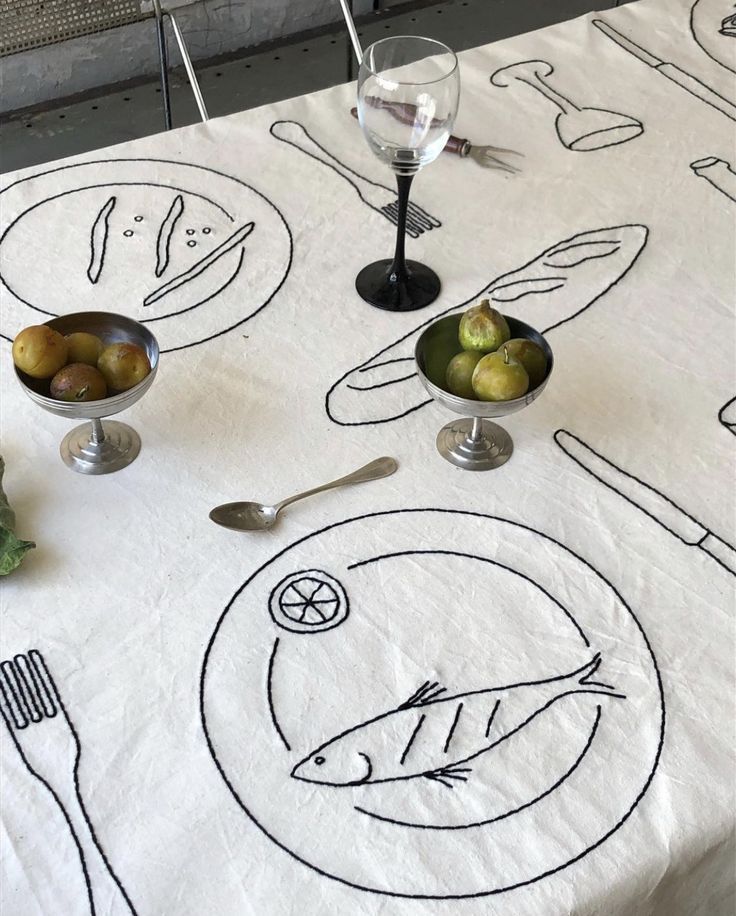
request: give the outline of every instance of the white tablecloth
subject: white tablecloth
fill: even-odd
[[[39,545],[2,585],[1,659],[47,666],[57,691],[26,727],[18,711],[3,705],[2,910],[10,916],[65,913],[214,914],[727,914],[733,909],[734,711],[734,361],[735,241],[733,37],[719,31],[732,7],[700,0],[690,21],[690,2],[641,2],[461,54],[462,100],[456,134],[524,151],[523,175],[515,179],[445,154],[415,180],[412,200],[441,224],[408,239],[408,254],[433,266],[443,279],[440,300],[414,315],[382,313],[359,300],[352,281],[363,264],[392,252],[394,228],[380,208],[393,200],[391,177],[369,151],[350,113],[355,86],[344,86],[6,177],[1,195],[2,335],[9,341],[23,327],[72,310],[111,309],[148,322],[164,352],[152,389],[122,417],[140,432],[144,449],[130,468],[101,478],[73,474],[59,460],[58,444],[70,423],[39,410],[15,382],[8,343],[2,343],[2,447],[20,534]],[[420,325],[476,301],[485,290],[501,310],[547,332],[556,367],[541,399],[503,422],[516,443],[512,460],[490,474],[465,473],[442,460],[433,440],[450,415],[426,397],[410,361]],[[219,529],[206,518],[211,506],[238,498],[277,499],[340,475],[384,453],[398,458],[400,471],[383,481],[320,496],[287,510],[274,531],[252,536]],[[254,229],[186,283],[170,283],[252,221]],[[170,235],[159,230],[178,196],[184,209]],[[598,18],[635,43],[638,57],[599,27]],[[531,81],[515,80],[505,68],[533,60]],[[587,117],[616,129],[591,141]],[[556,102],[536,91],[538,77],[560,94]]]

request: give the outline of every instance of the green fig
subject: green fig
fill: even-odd
[[[529,377],[521,362],[509,355],[507,348],[503,346],[501,350],[483,356],[475,368],[472,378],[472,386],[477,398],[484,401],[504,401],[516,399],[524,395],[529,387]]]
[[[547,360],[544,352],[540,346],[533,341],[525,338],[514,338],[505,343],[510,357],[517,359],[524,367],[529,377],[529,388],[533,391],[544,379],[547,372]]]
[[[508,324],[504,316],[490,305],[489,300],[483,300],[479,304],[468,309],[461,318],[459,329],[459,341],[463,349],[480,351],[486,353],[495,351],[511,337]]]
[[[456,396],[476,400],[472,385],[472,376],[476,366],[483,356],[483,352],[475,351],[464,351],[455,355],[448,364],[446,372],[446,389]]]

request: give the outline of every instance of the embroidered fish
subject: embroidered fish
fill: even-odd
[[[601,665],[601,658],[598,652],[586,665],[570,673],[541,681],[522,683],[446,696],[446,689],[437,683],[426,682],[400,706],[342,732],[313,751],[293,768],[291,775],[303,781],[336,787],[379,783],[423,777],[453,789],[453,782],[466,781],[472,768],[467,764],[517,732],[561,698],[576,694],[589,694],[625,699],[613,686],[590,680]]]
[[[720,34],[729,37],[736,37],[736,14],[731,14],[723,19],[719,31]]]

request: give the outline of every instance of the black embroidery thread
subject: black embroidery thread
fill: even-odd
[[[206,741],[216,767],[236,802],[246,814],[274,844],[316,873],[352,888],[384,896],[412,899],[467,899],[498,894],[535,883],[568,867],[601,845],[621,827],[637,807],[646,793],[656,772],[661,755],[665,732],[665,704],[661,674],[650,643],[637,617],[611,582],[584,559],[549,535],[544,535],[527,525],[477,512],[448,509],[429,509],[416,508],[369,513],[332,524],[305,536],[281,549],[246,580],[235,593],[218,619],[205,651],[200,677],[200,714]],[[243,591],[256,577],[290,550],[308,540],[332,529],[352,522],[389,516],[420,513],[440,513],[496,520],[534,534],[558,546],[573,557],[609,588],[626,610],[637,629],[651,661],[656,681],[660,715],[656,750],[651,767],[647,764],[647,775],[633,802],[611,829],[581,852],[567,861],[532,878],[503,887],[471,893],[435,894],[407,893],[371,887],[337,876],[310,862],[292,850],[253,815],[226,773],[219,759],[207,723],[205,708],[205,693],[210,655],[223,622]],[[369,774],[371,768],[367,759]]]
[[[178,220],[184,212],[184,202],[181,194],[177,194],[172,203],[160,226],[157,238],[156,247],[157,258],[155,272],[155,277],[160,277],[166,270],[169,263],[171,238]]]
[[[298,150],[303,154],[329,168],[353,187],[361,201],[372,210],[383,216],[395,226],[398,222],[398,209],[397,192],[389,187],[367,178],[348,166],[316,140],[299,121],[288,120],[277,120],[270,126],[269,131],[278,140]],[[442,223],[412,201],[408,202],[406,233],[413,238],[417,238],[423,233],[441,227]]]
[[[647,244],[649,232],[646,226],[638,224],[626,224],[605,229],[585,231],[555,244],[520,267],[500,275],[484,286],[479,292],[463,302],[453,305],[428,319],[357,366],[347,371],[330,387],[325,397],[325,410],[331,421],[341,426],[377,425],[401,419],[433,402],[418,383],[412,384],[415,373],[392,377],[392,367],[400,364],[407,369],[415,364],[412,356],[381,358],[392,351],[408,349],[406,341],[416,339],[425,327],[442,316],[461,310],[482,297],[494,300],[495,289],[502,288],[507,299],[509,290],[518,287],[520,296],[536,294],[538,287],[529,283],[540,278],[531,275],[540,270],[548,272],[550,262],[555,270],[561,266],[569,270],[560,294],[550,294],[558,309],[558,320],[552,322],[541,331],[545,335],[580,315],[626,277]],[[576,281],[575,268],[589,261],[599,261],[610,256],[616,260],[595,287]],[[349,400],[349,416],[337,416],[335,402],[344,388],[358,393]],[[369,392],[383,388],[386,396],[374,406],[368,401],[362,403],[360,392]],[[411,406],[393,403],[408,389],[400,387],[393,391],[392,386],[411,386]],[[361,382],[360,375],[376,371],[378,380],[369,385],[352,383]],[[560,257],[573,249],[577,251],[571,260]],[[607,252],[601,252],[601,245],[607,246]]]
[[[538,589],[554,604],[558,607],[574,627],[586,648],[590,648],[591,644],[582,628],[573,615],[556,597],[529,576],[496,560],[460,551],[434,549],[430,550],[417,549],[409,551],[399,551],[389,554],[381,555],[357,562],[348,566],[349,571],[390,557],[428,554],[437,555],[455,556],[470,559],[474,559],[500,568],[528,582]]]
[[[718,419],[723,427],[736,436],[736,395],[723,405],[718,414]]]
[[[400,760],[400,765],[404,765],[408,754],[414,741],[419,733],[427,715],[423,714],[419,718],[402,753]]]
[[[79,784],[79,767],[81,748],[79,737],[52,677],[40,652],[32,648],[26,655],[15,655],[12,662],[7,660],[0,665],[0,696],[0,712],[12,740],[25,767],[50,793],[65,820],[78,853],[91,915],[95,916],[98,912],[95,898],[101,889],[93,887],[87,860],[90,853],[97,854],[114,885],[113,893],[122,897],[132,916],[136,916],[136,911],[123,885],[113,869],[104,851],[85,808]],[[54,719],[59,713],[66,723],[73,748],[73,786],[79,813],[86,827],[88,837],[84,840],[53,785],[38,770],[29,758],[32,748],[18,737],[27,729],[43,728],[43,721]],[[63,778],[55,767],[53,782]]]
[[[724,195],[732,201],[736,203],[736,173],[728,162],[712,155],[692,162],[689,166],[697,176],[703,178]]]
[[[696,25],[696,8],[703,0],[695,0],[691,9],[689,20],[690,31],[693,39],[701,49],[710,59],[731,72],[736,73],[735,69],[719,57],[714,55],[708,47],[708,34],[703,35],[700,27]],[[736,13],[726,17],[718,24],[714,19],[707,22],[707,28],[712,30],[715,35],[729,36],[733,39],[736,29]]]
[[[143,302],[143,306],[149,306],[173,292],[186,283],[202,274],[226,254],[245,241],[255,228],[255,222],[249,222],[235,231],[217,247],[202,258],[191,267],[170,280],[147,296]]]
[[[350,610],[348,597],[341,583],[323,570],[311,569],[290,574],[280,581],[271,592],[269,599],[269,612],[272,619],[277,626],[292,633],[308,635],[317,634],[337,627],[348,618]]]
[[[273,210],[285,231],[288,244],[288,255],[283,275],[278,284],[265,301],[261,303],[248,315],[222,329],[191,342],[175,346],[161,348],[162,353],[173,352],[210,341],[231,331],[253,318],[269,304],[282,288],[290,272],[293,261],[293,238],[290,227],[279,208],[267,197],[246,182],[213,168],[174,160],[141,157],[106,160],[95,160],[57,167],[16,180],[0,191],[1,195],[26,182],[67,171],[73,175],[75,170],[97,165],[126,164],[145,166],[155,166],[186,167],[204,175],[211,174],[235,183],[253,194]],[[24,208],[8,225],[0,238],[0,247],[17,223],[36,208],[67,195],[98,188],[145,187],[158,188],[201,199],[219,211],[231,223],[235,222],[234,216],[215,200],[197,191],[158,181],[128,180],[105,181],[86,183],[82,180],[77,186],[61,192],[47,196]],[[57,317],[55,313],[47,308],[32,302],[13,287],[4,271],[0,270],[0,281],[20,303],[46,316]],[[182,309],[176,315],[199,306],[219,295],[238,276],[239,266],[222,286],[200,302]],[[163,320],[171,315],[152,318],[141,318],[142,323]],[[159,250],[158,242],[164,239],[160,228],[157,243],[157,267],[162,266],[158,261]],[[0,337],[11,342],[13,337],[0,333]]]
[[[225,290],[238,276],[242,267],[245,257],[245,247],[241,248],[238,261],[230,275],[225,281],[208,296],[193,305],[187,306],[174,312],[167,313],[166,315],[158,316],[145,319],[145,323],[149,324],[169,318],[175,315],[180,315],[193,310],[213,299]],[[172,352],[172,347],[168,350],[160,352]]]
[[[399,826],[418,829],[437,830],[465,830],[485,826],[503,820],[520,812],[532,806],[549,795],[563,784],[578,767],[589,750],[595,736],[601,718],[602,706],[598,705],[595,719],[591,731],[581,752],[570,767],[555,783],[542,793],[526,803],[492,818],[460,825],[438,825],[414,823],[384,816],[360,806],[354,806],[355,810],[374,819]]]
[[[555,119],[555,129],[559,141],[566,149],[576,152],[595,151],[627,142],[640,136],[644,131],[644,126],[638,119],[610,110],[590,106],[580,107],[547,83],[545,79],[555,72],[553,65],[543,60],[527,60],[499,68],[490,76],[492,85],[504,88],[509,86],[509,79],[524,83],[553,103],[560,110]],[[598,115],[611,116],[602,119]]]
[[[631,54],[657,72],[664,76],[697,99],[723,114],[731,120],[736,120],[736,105],[718,93],[711,87],[684,70],[671,63],[661,60],[631,39],[623,35],[603,20],[595,19],[591,23],[611,40],[624,50]]]
[[[109,228],[109,218],[116,203],[116,197],[113,195],[108,199],[99,212],[92,226],[90,242],[91,251],[90,262],[87,273],[90,282],[94,284],[98,282],[104,264]]]
[[[273,672],[280,639],[277,637],[274,642],[273,648],[269,659],[267,677],[267,696],[269,709],[271,720],[276,731],[284,745],[287,751],[291,751],[291,746],[285,736],[277,717],[273,701],[273,688],[272,684],[273,680]]]
[[[698,547],[706,553],[728,572],[736,577],[736,551],[732,546],[709,530],[700,522],[665,495],[649,484],[621,468],[595,450],[581,439],[564,429],[558,429],[553,435],[554,441],[568,457],[600,483],[620,496],[687,546]],[[649,494],[671,507],[673,517],[685,523],[696,533],[690,537],[686,537],[674,529],[664,518],[647,508],[619,488],[627,481],[632,481],[643,497]],[[590,466],[590,455],[605,465],[594,470]]]

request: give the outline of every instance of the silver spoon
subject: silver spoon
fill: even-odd
[[[303,498],[337,487],[365,482],[390,476],[397,470],[398,464],[393,458],[383,457],[375,460],[346,476],[283,500],[272,506],[265,505],[255,502],[234,502],[221,505],[213,509],[209,514],[209,519],[222,526],[233,530],[250,531],[267,530],[275,524],[279,512],[285,507]]]

